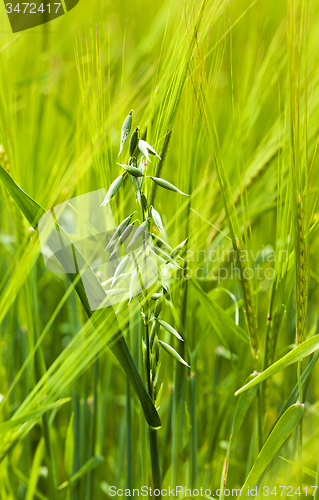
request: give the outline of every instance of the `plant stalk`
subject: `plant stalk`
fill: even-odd
[[[43,433],[47,455],[47,465],[49,473],[48,475],[50,494],[52,500],[57,499],[57,483],[55,463],[50,432],[50,427],[48,415],[45,413],[42,417]],[[37,291],[36,261],[31,272],[31,296],[33,300],[35,322],[34,320],[35,330],[35,342],[39,340],[40,336],[38,319],[39,315],[36,289]],[[46,369],[43,351],[41,343],[35,353],[35,371],[37,380],[40,380],[46,373]]]
[[[153,488],[161,491],[161,476],[159,456],[158,450],[157,431],[149,426],[149,439],[151,462],[152,474]],[[145,327],[146,353],[146,363],[147,385],[149,394],[154,404],[155,404],[153,391],[151,377],[150,349],[149,321],[149,307],[148,300],[146,299],[144,308],[145,320],[144,319]],[[145,288],[140,275],[141,284],[144,295],[146,296]],[[142,206],[143,221],[147,220],[146,219],[146,215],[144,210]],[[145,251],[145,235],[144,237],[143,245]],[[160,494],[157,498],[161,498]]]
[[[302,485],[302,433],[303,435],[302,427],[302,423],[303,419],[301,419],[298,425],[298,457],[297,459],[298,483],[301,487]],[[297,371],[298,384],[299,392],[299,402],[302,403],[303,398],[303,394],[301,378],[301,366],[302,360],[300,360],[299,362],[298,360]]]

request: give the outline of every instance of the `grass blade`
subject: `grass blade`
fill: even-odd
[[[307,340],[295,348],[286,355],[273,364],[264,371],[255,377],[254,379],[238,390],[237,390],[235,394],[236,396],[240,394],[246,390],[256,385],[265,380],[271,376],[279,372],[288,366],[303,359],[319,349],[319,335],[315,335],[315,336]]]
[[[288,438],[304,414],[304,406],[298,403],[297,403],[288,408],[276,425],[266,441],[255,462],[241,490],[240,498],[246,498],[248,494],[248,490],[253,487],[276,455],[277,452]]]

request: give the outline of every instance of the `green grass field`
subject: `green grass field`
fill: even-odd
[[[124,496],[142,496],[142,487],[165,489],[183,486],[174,497],[185,498],[219,498],[253,496],[319,498],[319,388],[318,384],[319,328],[318,160],[319,104],[319,0],[194,0],[118,2],[83,0],[66,15],[47,24],[13,34],[3,5],[0,10],[0,477],[0,500],[96,500]],[[43,212],[80,195],[108,187],[122,174],[122,185],[106,206],[111,208],[117,226],[134,211],[135,227],[149,227],[158,250],[151,260],[161,269],[155,284],[133,295],[131,288],[142,279],[135,254],[130,253],[130,294],[118,304],[93,311],[85,294],[81,271],[57,273],[46,267],[41,250],[38,221]],[[146,162],[128,139],[119,158],[122,124],[133,108],[131,135],[138,123],[140,138],[153,147],[161,159],[154,155]],[[104,293],[98,275],[90,267],[87,272],[95,294]],[[135,177],[118,165],[128,165],[144,170],[144,177]],[[171,190],[162,178],[190,197]]]

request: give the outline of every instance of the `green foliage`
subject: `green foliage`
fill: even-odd
[[[266,441],[257,458],[242,488],[240,497],[247,498],[249,487],[252,488],[275,456],[283,444],[290,435],[295,427],[303,416],[304,410],[303,406],[299,403],[296,404],[287,409],[274,428]]]
[[[318,309],[319,305],[318,240],[318,145],[319,99],[318,52],[319,0],[254,1],[250,0],[210,0],[165,2],[83,2],[68,14],[52,21],[50,30],[42,28],[12,36],[6,23],[0,35],[0,347],[0,498],[11,500],[103,500],[110,486],[137,488],[161,480],[163,487],[211,488],[211,498],[217,498],[216,489],[234,489],[250,487],[289,485],[307,487],[318,483]],[[101,283],[93,265],[87,277],[100,298],[121,294],[121,280],[129,278],[129,291],[120,303],[91,314],[79,273],[67,276],[45,269],[36,224],[43,213],[71,198],[103,188],[107,190],[104,211],[112,209],[117,227],[103,243],[102,258],[115,267],[106,283]],[[141,287],[142,262],[133,239],[137,229],[141,239],[153,239],[148,257],[157,274],[157,281],[150,288]]]

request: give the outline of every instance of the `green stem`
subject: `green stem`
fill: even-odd
[[[173,395],[173,418],[172,441],[172,484],[175,488],[179,483],[178,479],[180,475],[179,466],[180,451],[183,445],[184,410],[184,399],[185,384],[184,377],[185,367],[179,363],[178,363],[176,367]],[[185,358],[184,342],[182,344],[178,351],[182,358]]]
[[[126,448],[127,460],[126,483],[126,487],[132,494],[133,488],[133,455],[132,432],[132,425],[131,404],[130,383],[127,377],[126,386],[126,406],[125,411],[126,415]],[[127,335],[127,342],[130,347],[130,343],[129,324],[127,330],[128,334]]]
[[[94,363],[93,388],[93,408],[91,416],[91,420],[89,442],[89,458],[93,457],[95,453],[96,428],[97,426],[97,394],[98,372],[98,361],[96,358]],[[91,500],[94,496],[93,487],[93,480],[94,470],[90,470],[87,476],[87,485],[86,496],[87,500]]]
[[[259,451],[261,451],[263,444],[263,417],[262,406],[261,389],[259,385],[257,392],[257,396],[258,416],[258,441]]]
[[[143,485],[148,484],[148,438],[147,434],[148,428],[147,424],[143,416],[142,410],[140,407],[140,461],[141,467],[140,480],[140,484]],[[138,341],[138,361],[139,371],[144,379],[145,365],[144,367],[143,356],[142,332],[141,323],[143,323],[139,320],[135,322],[138,326],[138,331],[136,336],[136,340]]]
[[[74,417],[73,424],[73,434],[74,446],[72,468],[72,476],[79,470],[81,465],[80,454],[81,432],[81,415],[80,400],[76,386],[74,383],[72,391],[72,404]],[[72,326],[72,336],[74,337],[76,333],[79,328],[79,322],[77,314],[76,294],[73,290],[70,295],[68,303],[69,321]],[[76,481],[74,485],[71,492],[71,500],[78,500],[80,497],[80,481]]]
[[[150,444],[151,462],[152,471],[153,489],[157,489],[161,491],[161,476],[159,458],[158,448],[157,435],[157,431],[149,426],[149,440]],[[161,498],[161,495],[158,495],[157,498]]]
[[[152,474],[153,488],[161,491],[161,478],[160,463],[159,458],[157,436],[157,431],[149,426],[149,438],[151,461]],[[145,321],[144,319],[145,326],[146,348],[146,365],[147,383],[148,391],[153,403],[155,403],[152,385],[151,376],[150,351],[149,320],[149,306],[148,301],[146,298],[144,307]],[[143,282],[140,277],[142,289],[145,297],[146,297],[146,293]],[[145,212],[142,206],[143,221],[145,221]],[[143,244],[145,251],[145,238]],[[157,498],[161,498],[160,494]]]
[[[301,487],[302,485],[302,433],[303,435],[302,428],[302,419],[301,419],[298,425],[298,456],[297,460],[298,464],[297,466],[298,476],[298,483]],[[300,360],[299,362],[298,360],[297,371],[298,384],[299,392],[299,402],[302,403],[303,398],[303,394],[301,378],[301,366],[302,360]]]
[[[153,394],[150,375],[151,370],[150,363],[150,347],[149,330],[148,317],[147,315],[145,319],[146,347],[146,364],[147,384],[149,394],[153,401]]]
[[[43,432],[45,444],[47,452],[47,464],[49,473],[48,478],[49,481],[50,495],[53,500],[57,499],[57,483],[55,463],[52,445],[48,415],[44,414],[42,417]],[[32,270],[31,277],[31,293],[33,308],[35,331],[35,341],[38,342],[40,335],[38,319],[39,315],[37,296],[37,282],[36,263],[35,263]],[[41,343],[35,353],[35,371],[37,380],[39,380],[46,375],[46,368]]]
[[[182,364],[177,363],[176,367],[173,394],[173,418],[172,441],[172,482],[173,486],[179,484],[178,479],[180,475],[179,465],[180,461],[180,451],[183,447],[184,412],[185,390],[186,373],[185,368]],[[191,424],[190,447],[190,481],[193,489],[195,488],[196,466],[195,464],[196,460],[195,455],[196,453],[193,447],[196,440],[196,427]],[[187,303],[188,287],[187,280],[180,289],[181,314],[183,338],[186,341],[186,323]],[[186,342],[183,341],[178,348],[178,352],[185,360],[186,350]],[[195,401],[190,398],[190,416],[195,417],[195,407],[191,405]],[[184,262],[184,273],[187,266]]]
[[[47,450],[47,462],[49,474],[49,485],[52,497],[53,500],[57,499],[57,481],[55,469],[55,463],[52,445],[50,433],[49,420],[48,415],[44,414],[42,418],[43,432],[46,450]]]
[[[81,437],[80,426],[80,403],[78,398],[76,389],[74,384],[72,394],[72,401],[74,416],[73,426],[74,446],[73,458],[72,469],[72,476],[80,469],[80,456],[79,449],[80,451],[79,445]],[[80,481],[75,482],[75,483],[71,493],[71,500],[78,500],[80,493]]]
[[[302,360],[298,361],[297,372],[298,383],[299,393],[299,402],[302,403],[303,398],[303,394],[301,378],[301,364]]]
[[[126,445],[127,460],[126,483],[126,488],[133,492],[133,457],[132,434],[131,410],[131,408],[130,382],[127,378],[126,387]]]
[[[159,457],[158,449],[157,436],[157,431],[149,426],[149,440],[150,446],[151,464],[152,472],[153,488],[161,490],[161,477]],[[148,316],[146,316],[145,324],[146,340],[146,363],[147,381],[149,394],[153,402],[153,393],[151,380],[150,375],[151,371],[150,364],[150,346],[149,337]],[[157,498],[161,498],[160,494]],[[148,301],[146,304],[148,305]]]
[[[192,490],[197,487],[198,473],[198,450],[197,433],[196,410],[196,375],[189,378],[189,389],[190,411],[191,432],[190,437],[190,465],[189,469],[190,475],[190,486]],[[196,374],[195,359],[195,355],[192,360],[192,366]]]

